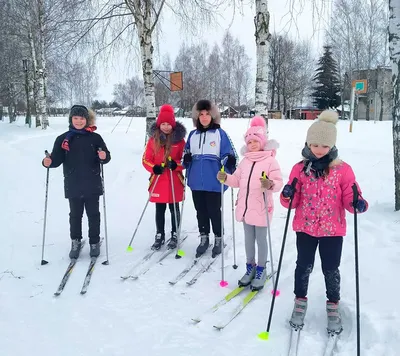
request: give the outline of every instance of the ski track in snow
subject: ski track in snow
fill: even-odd
[[[46,170],[40,165],[45,149],[51,151],[55,138],[67,129],[67,118],[50,118],[50,128],[45,131],[23,127],[23,117],[13,124],[0,122],[0,149],[2,153],[2,168],[0,176],[0,242],[0,356],[38,355],[44,356],[97,355],[117,356],[135,353],[153,356],[250,355],[254,354],[286,356],[289,333],[288,322],[293,304],[293,276],[296,256],[294,232],[289,228],[279,284],[281,294],[276,301],[269,341],[260,341],[256,335],[266,328],[271,299],[271,282],[230,325],[221,331],[213,330],[212,325],[229,314],[243,296],[234,299],[216,314],[206,316],[195,326],[190,319],[213,305],[235,286],[244,272],[245,258],[242,225],[235,223],[236,233],[238,270],[233,270],[233,248],[226,253],[225,279],[230,283],[226,289],[219,286],[221,277],[220,260],[191,287],[185,285],[196,269],[174,286],[168,284],[191,260],[198,242],[197,224],[190,189],[187,190],[183,229],[190,235],[182,247],[187,256],[176,261],[173,254],[138,279],[121,281],[120,276],[134,263],[145,255],[154,238],[154,206],[150,204],[132,246],[134,251],[127,254],[126,249],[147,198],[148,174],[140,164],[144,146],[144,118],[134,118],[128,131],[130,118],[125,118],[115,127],[120,118],[98,118],[97,127],[111,152],[112,160],[104,169],[106,190],[110,265],[104,267],[105,247],[104,243],[86,296],[79,294],[90,259],[86,245],[62,294],[58,297],[53,296],[67,267],[69,246],[68,202],[63,197],[62,167],[50,170],[50,179],[45,257],[50,264],[40,267]],[[400,246],[400,214],[393,211],[393,154],[390,122],[360,122],[354,122],[353,134],[348,132],[348,122],[338,122],[338,148],[341,157],[351,164],[370,207],[368,213],[358,216],[359,240],[361,320],[361,355],[366,356],[397,356],[400,343],[400,322],[398,270]],[[335,356],[355,355],[356,337],[353,215],[347,214],[348,232],[344,243],[341,267],[342,286],[341,290],[344,327]],[[300,343],[299,356],[322,355],[326,340],[325,287],[318,254],[309,287],[309,305]],[[281,144],[277,156],[286,182],[293,164],[300,159],[300,153],[310,122],[271,120],[269,134]],[[274,262],[277,269],[286,214],[275,194],[275,210],[272,227]],[[238,152],[243,144],[243,135],[248,126],[248,120],[223,120],[222,125],[231,137]],[[228,240],[232,235],[230,191],[225,199],[225,227]],[[180,119],[186,126],[191,131],[191,119]],[[87,236],[87,221],[84,215],[83,232]],[[167,210],[166,233],[170,228],[169,215]]]

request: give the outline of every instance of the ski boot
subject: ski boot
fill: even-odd
[[[256,270],[255,277],[251,282],[251,287],[252,291],[257,291],[261,290],[264,286],[267,279],[267,271],[266,267],[258,266],[254,269]]]
[[[151,247],[152,250],[159,250],[165,242],[165,235],[161,233],[157,233],[155,237],[155,241],[153,245]]]
[[[220,254],[221,254],[222,237],[215,236],[215,241],[214,246],[212,250],[212,258],[214,258]]]
[[[238,281],[238,285],[241,286],[245,287],[249,285],[250,285],[256,274],[256,266],[250,263],[246,263],[246,272],[242,278]]]
[[[78,258],[80,254],[82,244],[81,246],[81,240],[77,239],[73,239],[72,241],[71,239],[71,249],[69,254],[69,258],[72,259],[76,259]]]
[[[304,320],[307,308],[307,298],[295,298],[295,303],[290,321],[289,322],[291,326],[292,327],[296,329],[302,329],[304,325]]]
[[[90,257],[95,257],[97,258],[100,254],[100,242],[96,242],[98,243],[90,244]]]
[[[175,249],[177,246],[178,241],[177,237],[177,233],[176,232],[172,232],[171,234],[171,238],[168,244],[167,245],[167,249]]]
[[[339,302],[335,303],[327,301],[326,307],[328,323],[327,328],[328,333],[340,334],[341,333],[343,329],[342,325],[341,314],[339,308]]]
[[[204,254],[207,250],[209,246],[209,235],[204,233],[201,233],[200,236],[199,236],[201,240],[199,245],[196,250],[196,258],[197,258]]]

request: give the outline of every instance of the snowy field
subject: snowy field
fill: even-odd
[[[130,118],[123,118],[115,129],[118,118],[99,118],[97,122],[98,130],[111,151],[112,159],[105,169],[110,265],[97,264],[87,295],[79,294],[89,261],[87,245],[60,297],[53,295],[69,262],[68,253],[70,247],[68,218],[69,206],[63,195],[62,168],[50,170],[47,237],[44,256],[50,264],[40,267],[46,169],[41,164],[45,149],[51,150],[55,137],[67,129],[67,118],[50,118],[50,127],[45,131],[23,127],[23,117],[13,124],[0,122],[0,142],[1,162],[0,187],[0,356],[109,356],[130,355],[157,356],[286,355],[289,334],[288,323],[293,304],[293,277],[296,257],[295,234],[289,229],[280,282],[281,295],[277,298],[269,341],[261,341],[257,336],[266,326],[271,300],[271,283],[266,287],[238,318],[222,331],[214,330],[212,326],[236,305],[235,299],[218,313],[207,318],[197,325],[191,324],[191,319],[216,302],[235,286],[245,267],[242,225],[236,223],[238,269],[234,271],[232,248],[226,258],[225,278],[230,283],[225,289],[219,286],[221,272],[218,264],[191,287],[186,287],[185,279],[174,286],[168,284],[190,261],[198,244],[196,219],[190,191],[185,206],[183,228],[189,235],[183,246],[186,257],[176,261],[172,256],[137,280],[120,281],[131,262],[138,261],[148,250],[155,235],[154,204],[149,206],[133,244],[134,250],[129,254],[126,249],[147,198],[148,175],[141,163],[144,140],[144,118],[134,118],[129,128]],[[394,212],[393,194],[394,184],[391,122],[354,122],[353,134],[348,132],[349,123],[341,121],[338,125],[338,147],[340,157],[352,165],[364,195],[370,205],[369,211],[359,217],[359,234],[362,356],[398,356],[400,343],[399,271],[400,255],[400,214]],[[348,234],[345,240],[341,267],[344,328],[337,350],[336,356],[356,356],[355,288],[353,216],[348,214]],[[318,256],[310,282],[309,305],[301,341],[299,356],[321,355],[326,340],[325,287]],[[280,142],[277,158],[280,162],[285,182],[294,163],[298,161],[310,121],[270,121],[270,137]],[[276,208],[272,225],[274,261],[277,267],[286,215],[275,194]],[[230,120],[222,121],[222,126],[231,137],[238,152],[243,144],[242,136],[248,125],[248,120]],[[232,236],[231,201],[229,190],[225,196],[225,224],[227,237]],[[184,124],[191,130],[191,120],[183,119]],[[105,259],[104,243],[99,262]],[[87,223],[85,216],[83,225],[85,235]],[[170,231],[168,214],[166,230]]]

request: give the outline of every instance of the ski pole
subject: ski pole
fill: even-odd
[[[278,285],[281,268],[283,257],[289,222],[290,216],[293,200],[293,195],[290,199],[289,204],[287,216],[285,226],[283,238],[280,255],[278,266],[277,274],[274,287],[274,291],[278,289]],[[273,293],[273,295],[270,310],[266,331],[263,332],[259,334],[259,337],[264,340],[268,340],[274,306],[276,295],[276,293]],[[294,178],[291,184],[292,187],[295,193],[295,187],[298,180],[297,178]]]
[[[142,219],[147,208],[149,202],[154,191],[160,176],[161,175],[157,175],[157,177],[155,181],[152,189],[149,195],[148,199],[142,212],[132,237],[127,248],[127,252],[131,252],[133,249],[131,245],[134,239],[140,225]],[[166,165],[163,163],[160,165],[163,167]]]
[[[49,177],[49,167],[47,167],[46,178],[45,198],[44,218],[43,232],[42,243],[41,265],[45,265],[48,264],[48,261],[44,260],[45,237],[46,233],[47,217],[47,209],[48,197]],[[46,158],[50,158],[50,155],[46,149],[45,152]]]
[[[178,227],[178,221],[176,205],[175,191],[174,189],[173,174],[171,168],[170,171],[170,176],[172,193],[173,203],[174,213],[175,227],[177,231],[177,247],[180,240],[180,230]],[[168,159],[169,162],[173,161],[172,160],[171,156],[169,156]],[[181,255],[181,256],[182,257],[184,254]]]
[[[359,271],[358,248],[358,234],[357,213],[356,206],[359,198],[359,194],[358,189],[356,184],[353,184],[352,188],[353,190],[353,197],[354,219],[354,235],[355,257],[355,266],[356,288],[356,308],[357,330],[357,356],[360,356],[360,302],[359,279]]]
[[[229,284],[228,283],[224,278],[224,183],[225,182],[221,181],[221,250],[222,248],[221,255],[221,263],[222,265],[221,270],[222,274],[220,284],[221,287],[225,287]],[[225,164],[227,160],[227,156],[225,159],[221,161],[221,167],[220,171],[225,173]]]
[[[184,205],[186,197],[186,193],[187,177],[187,170],[185,174],[184,185],[183,195],[182,206],[180,216],[180,221],[178,229],[178,234],[176,234],[180,237],[181,235],[181,231],[183,219]],[[175,256],[176,259],[179,259],[185,255],[184,250],[183,252],[180,248],[180,244],[181,238],[178,239],[177,252]]]
[[[235,231],[235,227],[234,208],[234,193],[233,188],[231,188],[231,192],[232,218],[232,222],[233,240],[233,247],[234,261],[233,268],[237,270],[238,266],[236,262],[236,246]]]
[[[268,242],[269,246],[271,263],[272,280],[274,287],[275,285],[274,268],[273,259],[272,246],[272,242],[270,228],[270,224],[268,208],[268,199],[267,192],[264,192],[265,205],[266,209],[267,226]],[[264,171],[262,173],[262,179],[268,179],[268,178]],[[273,290],[272,293],[274,293],[275,292],[278,297],[280,293],[279,290]]]
[[[104,265],[109,265],[109,260],[108,241],[108,233],[107,226],[106,207],[105,187],[104,176],[104,167],[102,162],[100,160],[101,179],[102,183],[103,197],[103,201],[104,221],[105,240],[106,244],[106,260],[101,263]],[[99,148],[99,152],[101,152],[103,148]]]

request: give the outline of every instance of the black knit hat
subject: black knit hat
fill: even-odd
[[[69,117],[69,121],[71,124],[72,120],[73,115],[74,116],[78,116],[86,118],[87,122],[89,119],[89,113],[88,108],[82,105],[75,105],[71,107]]]

